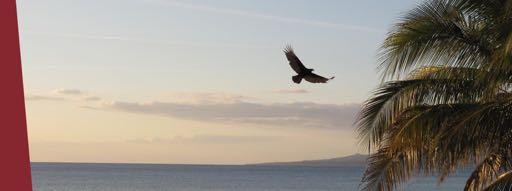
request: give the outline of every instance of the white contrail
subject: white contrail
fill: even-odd
[[[193,4],[184,3],[172,0],[140,0],[146,2],[166,6],[178,7],[196,10],[215,13],[232,15],[243,16],[262,19],[275,21],[280,22],[294,23],[315,26],[328,28],[332,28],[346,30],[350,30],[368,32],[382,32],[382,30],[377,29],[369,27],[351,25],[341,24],[329,22],[310,20],[304,19],[279,16],[247,11],[243,10],[228,9],[208,6],[203,5]]]

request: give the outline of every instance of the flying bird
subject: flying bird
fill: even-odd
[[[311,83],[325,83],[330,80],[334,79],[334,77],[328,78],[323,77],[314,73],[313,74],[314,69],[310,69],[305,67],[298,57],[295,54],[291,46],[287,46],[284,50],[284,52],[289,63],[291,67],[297,74],[298,75],[293,76],[292,79],[294,83],[300,84],[303,78],[304,79]]]

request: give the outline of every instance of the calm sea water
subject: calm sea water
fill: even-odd
[[[246,166],[187,165],[160,165],[138,164],[77,164],[55,163],[32,163],[33,186],[35,191],[345,191],[357,190],[364,167],[355,166],[349,167],[324,167]],[[441,191],[461,190],[466,176],[457,175],[450,178],[439,187],[436,183],[436,179],[432,177],[416,177],[405,186],[405,190],[426,191],[436,190]]]

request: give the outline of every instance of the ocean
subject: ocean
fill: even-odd
[[[287,166],[256,166],[234,165],[175,165],[153,164],[95,164],[63,163],[32,163],[33,186],[35,191],[346,191],[357,190],[364,167],[360,166],[334,167],[309,167]],[[436,177],[415,177],[403,186],[404,190],[425,191],[443,191],[462,190],[467,174],[459,174],[449,178],[442,184],[438,186]]]

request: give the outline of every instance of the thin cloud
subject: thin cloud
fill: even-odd
[[[184,103],[203,104],[226,103],[234,103],[246,101],[253,101],[258,99],[253,97],[244,95],[227,93],[219,92],[170,92],[172,93],[167,93],[164,97],[172,100],[176,103]]]
[[[176,1],[156,0],[143,0],[147,2],[165,6],[179,7],[194,10],[214,13],[231,15],[248,17],[287,23],[294,23],[313,26],[317,27],[332,28],[337,29],[358,31],[363,32],[382,32],[382,30],[376,29],[370,27],[351,25],[320,21],[280,16],[261,13],[242,10],[229,9],[216,7],[207,6],[198,4],[194,4],[184,3]]]
[[[82,100],[87,101],[100,101],[103,99],[101,97],[95,96],[87,96],[83,98],[82,99]]]
[[[276,93],[283,94],[304,94],[309,93],[309,91],[305,89],[279,89],[281,90],[277,90],[273,91]]]
[[[55,94],[64,95],[82,95],[86,93],[81,90],[77,89],[68,89],[60,88],[62,89],[58,89],[53,91]]]
[[[61,88],[52,91],[48,93],[36,94],[30,94],[25,97],[26,100],[35,101],[45,101],[43,100],[52,101],[86,101],[90,102],[97,101],[101,101],[102,99],[101,97],[93,95],[91,95],[91,93],[78,89],[71,89]]]
[[[155,137],[151,139],[131,139],[126,141],[127,143],[144,144],[222,144],[245,143],[253,143],[270,142],[282,139],[281,137],[275,136],[269,136],[247,135],[196,135],[191,137],[176,136],[172,138],[167,138]]]
[[[62,101],[66,100],[65,98],[53,96],[37,95],[27,95],[29,96],[25,96],[25,100],[30,101]]]
[[[359,104],[338,105],[334,104],[320,104],[307,102],[266,104],[245,102],[225,103],[206,103],[194,104],[167,102],[150,102],[146,103],[132,102],[108,102],[101,104],[97,109],[109,110],[152,115],[156,115],[191,120],[225,123],[248,124],[278,126],[312,128],[350,128],[359,109]]]

